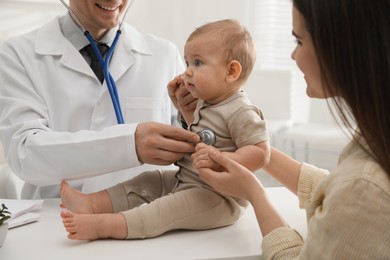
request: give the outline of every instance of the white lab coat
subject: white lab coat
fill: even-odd
[[[122,27],[122,34],[111,61],[109,69],[117,85],[121,105],[126,124],[118,126],[106,84],[100,83],[84,59],[68,40],[64,37],[60,29],[59,20],[55,19],[43,27],[26,35],[12,39],[4,43],[0,56],[0,134],[5,150],[5,157],[12,170],[27,183],[21,195],[25,198],[39,197],[44,198],[58,196],[58,184],[63,180],[77,180],[71,184],[82,186],[83,192],[92,192],[114,185],[152,166],[141,165],[136,156],[134,140],[134,133],[138,122],[155,121],[170,124],[174,111],[167,93],[167,83],[175,76],[183,72],[184,68],[179,52],[173,44],[160,38],[142,33],[125,23]]]

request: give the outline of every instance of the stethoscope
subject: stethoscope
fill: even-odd
[[[132,5],[135,0],[131,0],[131,1],[127,7],[120,23],[115,37],[113,42],[106,55],[106,59],[104,60],[99,51],[95,41],[91,35],[85,28],[70,7],[64,0],[60,0],[62,3],[68,10],[74,19],[77,24],[82,30],[85,36],[88,40],[93,48],[94,52],[100,63],[103,68],[104,78],[106,82],[108,89],[112,102],[116,116],[118,124],[124,124],[124,121],[118,95],[116,84],[108,68],[109,64],[117,43],[120,37],[121,33],[120,29],[128,11]],[[213,131],[209,129],[204,129],[196,133],[200,136],[201,142],[209,145],[213,145],[216,140],[215,135]]]
[[[67,3],[63,0],[60,0],[62,3],[68,10],[80,28],[82,29],[85,36],[88,40],[93,48],[94,52],[100,63],[103,69],[104,78],[106,82],[107,86],[112,102],[116,116],[118,124],[124,124],[124,120],[119,100],[116,84],[108,68],[109,64],[117,43],[120,37],[121,33],[120,29],[127,13],[130,8],[135,0],[131,0],[131,1],[127,7],[120,23],[115,37],[113,42],[111,46],[108,50],[106,55],[106,59],[104,60],[99,51],[95,41],[91,35],[85,28]]]
[[[214,132],[210,129],[207,129],[207,128],[197,132],[197,133],[200,138],[200,142],[202,142],[208,145],[214,145],[216,141],[216,137]]]

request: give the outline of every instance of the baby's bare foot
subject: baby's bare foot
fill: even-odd
[[[68,238],[74,240],[92,240],[108,238],[121,239],[125,239],[127,236],[127,226],[125,222],[125,219],[122,214],[78,214],[65,210],[61,212],[61,216],[63,220],[64,227],[68,233]]]
[[[59,205],[63,208],[65,208],[76,213],[91,214],[95,213],[93,207],[93,205],[90,199],[88,194],[81,193],[81,192],[71,187],[67,182],[63,181],[61,184],[60,189],[60,194],[62,203]]]

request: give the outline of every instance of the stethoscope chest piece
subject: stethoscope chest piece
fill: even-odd
[[[204,129],[196,133],[200,136],[201,142],[202,142],[208,145],[214,145],[216,141],[215,133],[212,130],[208,129]]]

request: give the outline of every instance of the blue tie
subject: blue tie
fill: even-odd
[[[94,51],[92,46],[90,44],[88,45],[81,50],[83,51],[84,49],[91,59],[91,63],[90,66],[101,83],[103,83],[104,79],[103,69]],[[99,50],[102,57],[104,57],[104,56],[108,49],[108,46],[105,44],[97,43],[97,46]]]

